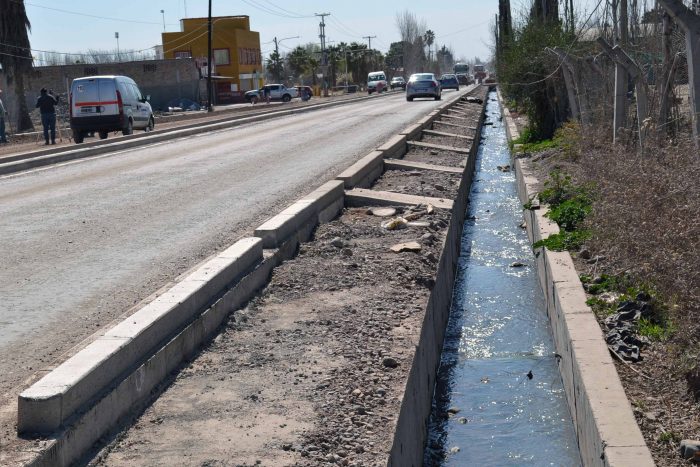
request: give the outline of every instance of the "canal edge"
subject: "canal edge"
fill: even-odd
[[[538,279],[544,294],[546,309],[551,325],[567,402],[574,424],[583,466],[651,466],[655,465],[638,425],[595,316],[586,302],[586,296],[569,252],[552,252],[543,247],[535,251]],[[529,241],[533,243],[559,231],[558,226],[544,216],[547,210],[544,206],[539,209],[523,209]],[[523,205],[537,197],[535,187],[538,182],[528,160],[515,158],[511,155],[515,172],[518,196]],[[512,141],[520,137],[519,132],[499,89],[498,93],[508,141]]]

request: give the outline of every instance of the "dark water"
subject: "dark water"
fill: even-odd
[[[501,171],[496,167],[510,164],[507,141],[495,92],[490,92],[485,121],[494,123],[484,127],[467,219],[465,223],[450,320],[447,331],[429,428],[429,438],[425,456],[425,466],[581,466],[573,424],[567,406],[541,290],[537,281],[533,255],[525,231],[518,226],[522,221],[521,204],[517,197],[514,173]],[[515,262],[523,263],[525,267],[510,267]]]

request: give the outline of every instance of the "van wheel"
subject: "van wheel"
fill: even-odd
[[[105,140],[103,139],[107,139],[108,135],[108,132],[106,131],[100,131],[99,134],[99,138]]]
[[[131,119],[129,119],[127,127],[122,130],[123,135],[131,135],[133,132],[133,123]]]
[[[435,96],[434,100],[438,101],[441,100],[441,96],[440,95],[436,95],[438,96]]]
[[[145,128],[144,130],[145,132],[149,132],[153,131],[155,123],[153,118],[152,116],[149,120],[148,124]]]
[[[77,130],[73,130],[73,139],[76,144],[80,144],[83,142],[84,138],[84,136],[82,132]]]
[[[282,99],[284,103],[285,102],[289,102],[291,100],[291,96],[289,94],[285,94]]]

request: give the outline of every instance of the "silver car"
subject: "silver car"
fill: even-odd
[[[411,75],[406,86],[406,97],[407,101],[412,101],[416,97],[431,97],[437,100],[441,100],[441,85],[433,73],[418,73]]]

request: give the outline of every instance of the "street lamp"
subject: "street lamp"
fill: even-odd
[[[166,31],[165,20],[164,11],[162,8],[160,11],[162,15],[163,21],[163,30],[164,32]]]
[[[120,61],[119,41],[119,32],[115,32],[115,37],[117,44],[117,61]]]
[[[289,37],[280,39],[278,40],[276,36],[273,40],[275,44],[275,53],[278,59],[279,59],[279,51],[278,47],[281,42],[285,40],[298,38],[301,36],[292,36],[294,37]],[[279,76],[275,76],[276,81],[277,80],[281,79],[280,78]],[[277,75],[277,72],[275,72],[275,75]]]

